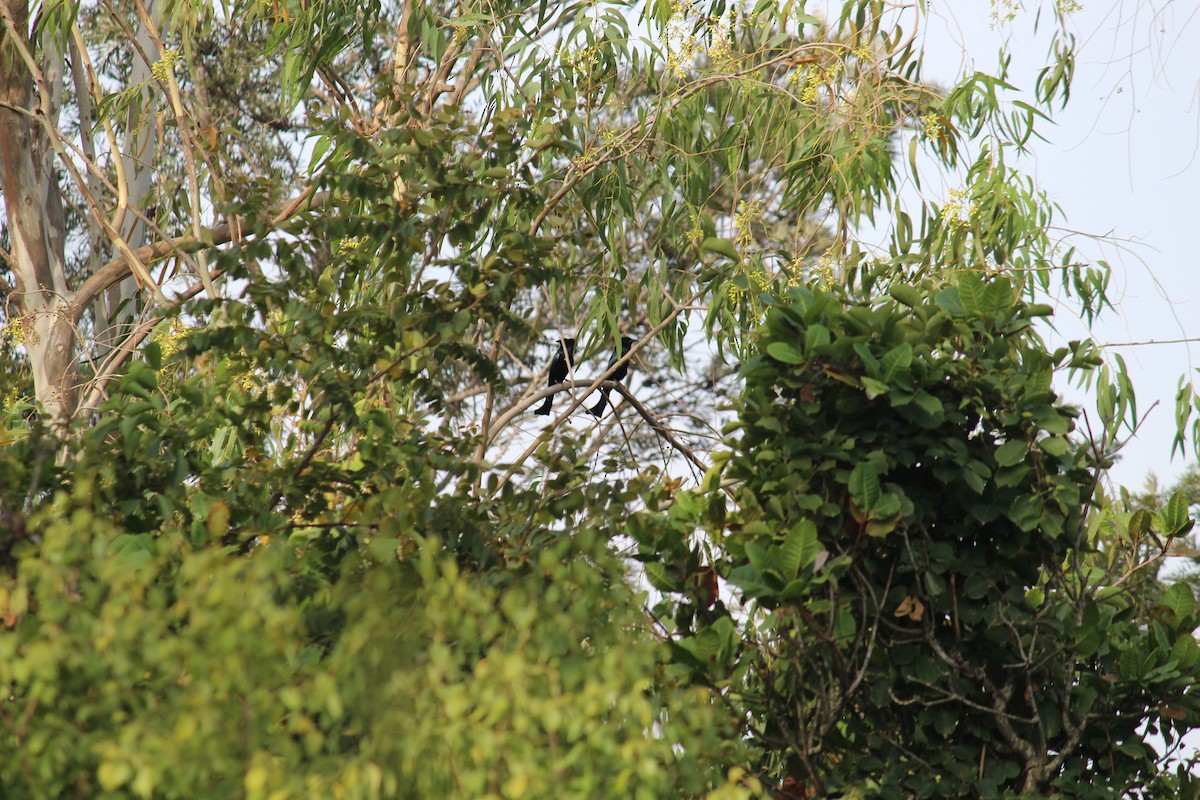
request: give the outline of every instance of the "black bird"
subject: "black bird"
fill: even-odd
[[[573,361],[576,340],[572,338],[560,339],[558,349],[549,366],[548,386],[553,386],[563,382],[567,377]],[[549,415],[551,410],[553,394],[545,398],[543,404],[533,412],[538,415]]]
[[[635,341],[635,337],[623,336],[619,345],[609,363],[610,370],[630,348]],[[601,387],[601,399],[589,411],[593,416],[600,417],[608,400],[611,389],[606,387]],[[628,373],[629,361],[624,361],[610,376],[606,379],[617,382],[624,380]]]

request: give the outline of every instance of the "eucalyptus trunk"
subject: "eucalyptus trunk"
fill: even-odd
[[[65,225],[62,201],[54,172],[55,153],[49,138],[56,122],[62,94],[63,58],[49,40],[42,50],[39,64],[29,34],[29,6],[25,0],[0,0],[4,27],[0,34],[0,178],[11,244],[11,268],[15,283],[11,296],[13,317],[20,318],[23,342],[29,359],[37,397],[52,427],[63,431],[75,413],[78,393],[74,295],[67,282],[64,253]]]

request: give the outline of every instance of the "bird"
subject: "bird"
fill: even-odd
[[[567,377],[573,361],[576,340],[572,338],[559,339],[559,347],[549,366],[548,388],[563,382]],[[549,415],[551,410],[553,394],[545,398],[541,406],[534,411],[535,415]]]
[[[635,341],[635,337],[623,336],[619,345],[609,363],[608,370],[612,369],[627,352]],[[595,406],[588,409],[593,416],[600,417],[608,400],[611,389],[606,387],[600,387],[601,397]],[[629,361],[627,360],[608,375],[607,380],[618,382],[624,380],[628,373]]]

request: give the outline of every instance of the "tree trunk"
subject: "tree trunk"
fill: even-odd
[[[153,83],[152,69],[145,59],[135,54],[130,68],[129,85],[142,87],[136,100],[130,103],[126,113],[124,141],[120,159],[127,186],[127,205],[148,214],[156,154],[155,126],[152,119],[153,102],[150,87]],[[130,332],[141,310],[138,306],[138,288],[133,276],[127,276],[111,286],[96,299],[97,344],[100,360],[119,345]],[[134,251],[149,242],[147,226],[131,211],[125,211],[119,222],[118,232]],[[145,25],[139,25],[135,34],[139,53],[143,53],[152,61],[159,57],[157,45]],[[158,4],[150,0],[145,4],[149,14],[158,15]]]
[[[6,18],[0,41],[0,183],[9,229],[15,290],[10,307],[21,320],[24,344],[30,363],[37,397],[51,426],[63,433],[75,412],[78,388],[73,294],[67,284],[64,253],[65,225],[60,194],[53,167],[55,157],[43,122],[53,126],[61,97],[62,57],[50,46],[45,47],[38,94],[34,92],[35,77],[28,64],[35,51],[29,37],[29,9],[26,0],[0,0]],[[16,28],[8,31],[10,19]]]

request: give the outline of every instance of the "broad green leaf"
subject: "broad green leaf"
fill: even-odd
[[[1138,509],[1130,515],[1128,523],[1128,535],[1135,539],[1139,539],[1149,531],[1152,525],[1153,519],[1151,512],[1146,509]]]
[[[1164,593],[1159,605],[1169,609],[1179,620],[1188,619],[1194,614],[1196,606],[1195,597],[1189,585],[1181,581],[1171,585]]]
[[[921,303],[921,295],[916,288],[910,285],[901,283],[891,285],[888,291],[890,296],[905,305],[911,308],[915,308]]]
[[[1038,445],[1041,450],[1052,456],[1061,456],[1067,453],[1069,449],[1069,441],[1061,436],[1051,436],[1039,440]]]
[[[805,331],[805,352],[812,357],[819,349],[829,345],[831,341],[830,331],[825,326],[818,323],[810,325]]]
[[[1178,663],[1181,670],[1188,671],[1195,669],[1200,660],[1200,647],[1190,631],[1182,631],[1177,636],[1171,651],[1171,655]]]
[[[900,514],[902,505],[900,497],[892,492],[883,493],[872,508],[872,516],[881,519],[891,518]]]
[[[852,471],[849,477],[848,487],[855,506],[864,512],[870,512],[878,501],[882,493],[882,489],[875,466],[870,462],[863,461],[859,463]]]
[[[1163,526],[1163,533],[1169,535],[1181,535],[1191,529],[1194,523],[1189,514],[1189,505],[1186,495],[1181,492],[1175,492],[1169,499],[1167,505],[1161,510],[1161,518]]]
[[[1013,440],[1006,442],[996,449],[995,454],[997,464],[1002,467],[1009,467],[1017,464],[1021,462],[1025,459],[1028,452],[1028,443],[1022,440]]]
[[[805,357],[790,344],[786,342],[778,341],[773,341],[768,344],[766,349],[768,354],[777,360],[787,364],[796,365],[805,363]]]
[[[948,287],[937,294],[935,298],[935,303],[953,318],[960,318],[966,315],[966,311],[960,298],[960,291],[954,286]]]
[[[891,349],[880,359],[881,371],[881,379],[885,381],[891,381],[898,371],[909,368],[912,364],[913,348],[909,343],[905,342]]]
[[[113,791],[129,781],[133,776],[133,767],[125,760],[105,760],[99,766],[97,772],[97,779],[101,787],[107,791]]]
[[[816,527],[812,521],[805,519],[792,527],[781,547],[779,565],[785,579],[790,580],[796,577],[800,571],[811,566],[816,555],[821,549]]]
[[[774,591],[763,578],[762,574],[753,566],[749,564],[744,564],[732,569],[726,580],[729,584],[739,588],[747,599],[754,599],[770,595]]]
[[[986,312],[997,314],[1008,311],[1012,308],[1014,297],[1012,282],[1005,275],[999,275],[992,277],[985,287],[983,304]]]
[[[768,549],[754,542],[748,542],[745,546],[746,554],[752,566],[761,573],[764,574],[769,571],[778,571],[779,567],[775,560]]]
[[[888,384],[882,381],[864,375],[860,380],[868,398],[873,399],[887,393],[890,388]]]
[[[945,418],[945,412],[942,402],[932,395],[925,391],[920,391],[914,396],[911,404],[905,407],[905,411],[913,416],[918,423],[924,427],[933,428],[941,424]],[[916,413],[913,414],[914,406]]]
[[[986,301],[986,287],[980,275],[972,269],[958,274],[956,283],[963,310],[972,315],[978,315],[989,312]]]

